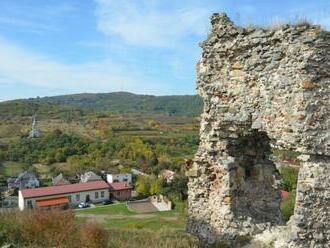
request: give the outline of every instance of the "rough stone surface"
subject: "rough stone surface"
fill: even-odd
[[[273,226],[283,224],[279,210],[280,198],[279,190],[280,176],[271,158],[271,148],[294,151],[300,153],[301,167],[299,175],[294,221],[291,226],[291,247],[326,247],[330,240],[330,77],[330,34],[315,26],[305,25],[285,26],[267,29],[257,28],[244,28],[235,26],[225,14],[214,14],[211,19],[212,30],[207,39],[201,45],[203,52],[197,67],[198,90],[204,101],[204,111],[202,115],[200,135],[201,142],[192,168],[189,172],[189,210],[188,231],[209,243],[224,242],[233,247],[239,247],[254,236]]]

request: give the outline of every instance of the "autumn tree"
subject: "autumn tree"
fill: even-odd
[[[139,176],[137,181],[136,192],[137,192],[142,195],[145,196],[149,196],[150,192],[150,181],[148,177],[144,176]]]

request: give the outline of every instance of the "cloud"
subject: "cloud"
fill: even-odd
[[[66,64],[58,62],[49,57],[33,53],[16,45],[11,43],[0,37],[0,53],[3,59],[0,60],[0,86],[18,84],[34,87],[46,88],[50,90],[58,91],[64,89],[69,92],[100,92],[126,90],[138,92],[144,91],[152,93],[156,85],[149,84],[147,79],[138,71],[130,70],[127,74],[128,68],[124,65],[119,64],[109,59],[79,64]],[[3,92],[1,92],[0,98],[4,98]],[[19,91],[25,89],[17,89]]]
[[[213,6],[210,2],[206,1],[201,4],[200,2],[195,0],[189,1],[184,0],[180,1],[141,0],[140,1],[130,0],[96,0],[98,7],[97,11],[98,23],[98,30],[110,37],[117,37],[129,44],[148,47],[172,47],[192,36],[197,36],[206,35],[209,27],[209,16],[211,15]]]

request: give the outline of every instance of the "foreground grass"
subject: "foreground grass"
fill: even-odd
[[[164,229],[157,231],[135,230],[109,229],[109,247],[120,248],[138,248],[142,247],[165,248],[194,248],[201,247],[196,238],[182,231],[177,231],[170,229]]]
[[[143,229],[153,231],[157,231],[161,230],[165,228],[173,229],[177,229],[182,231],[185,229],[185,225],[184,221],[180,220],[167,220],[163,218],[156,216],[158,217],[154,217],[142,219],[116,219],[110,220],[105,223],[105,227],[112,229],[131,229],[136,230]]]
[[[145,214],[136,212],[129,210],[126,204],[122,203],[105,206],[102,206],[90,209],[76,210],[76,215],[81,223],[91,221],[99,222],[109,229],[141,230],[142,229],[153,231],[159,231],[164,228],[169,229],[184,231],[186,219],[183,212],[175,211],[175,210],[163,212],[149,213]]]
[[[96,207],[97,208],[79,210],[75,211],[78,223],[82,225],[91,222],[98,222],[109,231],[110,239],[109,237],[110,247],[158,247],[162,248],[173,247],[180,247],[184,248],[189,247],[199,247],[197,239],[185,232],[186,224],[186,219],[185,212],[180,208],[171,211],[151,213],[139,213],[130,211],[125,203],[111,205]]]

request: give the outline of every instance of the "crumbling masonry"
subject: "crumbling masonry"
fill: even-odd
[[[189,210],[188,231],[196,235],[208,243],[223,242],[232,247],[239,247],[253,236],[272,226],[283,224],[279,207],[280,203],[279,186],[282,181],[271,156],[272,148],[299,152],[300,168],[294,217],[290,227],[290,240],[287,247],[330,247],[330,99],[330,34],[319,27],[303,23],[265,29],[252,27],[246,28],[235,26],[225,14],[214,14],[211,19],[212,30],[206,41],[201,44],[203,52],[197,67],[199,93],[204,100],[204,111],[202,115],[200,135],[201,142],[192,168],[189,172]]]

